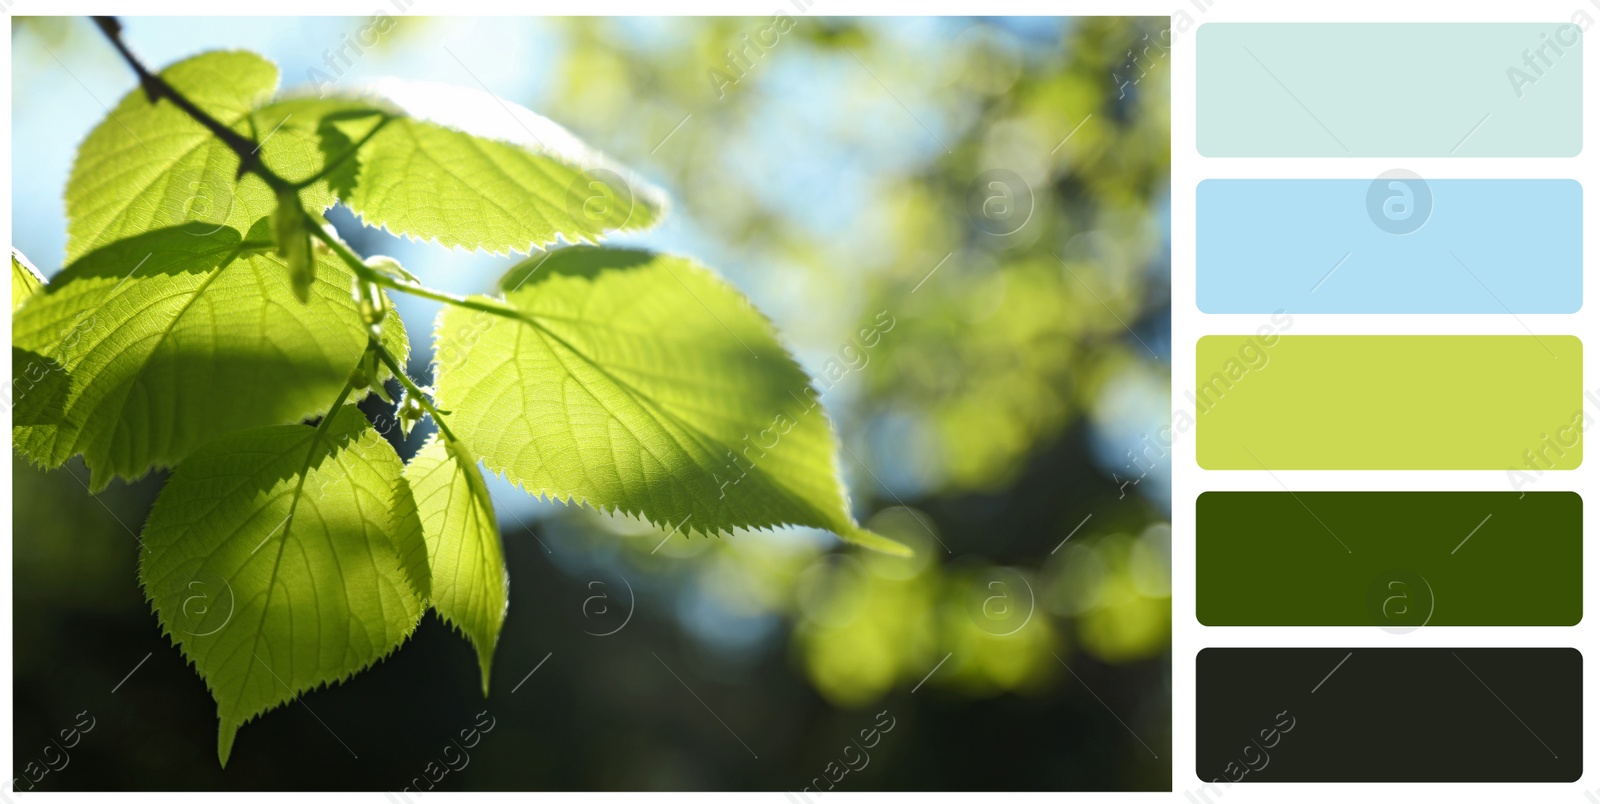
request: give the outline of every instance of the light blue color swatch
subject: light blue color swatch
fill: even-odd
[[[1316,179],[1206,180],[1197,188],[1197,305],[1204,313],[1490,313],[1576,313],[1582,305],[1582,187],[1573,180],[1473,179],[1423,180],[1416,177],[1390,176],[1376,180]]]
[[[1206,23],[1197,32],[1197,148],[1206,157],[1571,157],[1581,150],[1582,31],[1573,23],[1555,20],[1547,23]]]

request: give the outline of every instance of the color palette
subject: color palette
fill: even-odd
[[[1583,409],[1581,343],[1575,336],[1207,336],[1196,347],[1197,389],[1191,397],[1197,411],[1197,457],[1202,468],[1254,470],[1307,469],[1572,469],[1582,462]]]
[[[1196,35],[1195,148],[1204,158],[1194,184],[1194,309],[1175,309],[1175,337],[1195,342],[1195,375],[1177,380],[1193,419],[1199,482],[1227,470],[1227,492],[1177,486],[1178,499],[1194,498],[1194,615],[1201,628],[1227,627],[1235,647],[1201,649],[1195,667],[1197,801],[1215,801],[1233,784],[1245,782],[1573,782],[1583,777],[1583,656],[1571,647],[1506,648],[1507,628],[1546,627],[1530,644],[1573,643],[1584,636],[1584,510],[1583,432],[1600,417],[1600,387],[1584,377],[1581,332],[1594,327],[1584,304],[1584,205],[1578,157],[1583,148],[1583,32],[1563,14],[1539,23],[1205,23]],[[1364,627],[1361,643],[1440,644],[1412,632],[1437,626],[1469,644],[1454,648],[1309,647],[1344,639],[1328,627]],[[1324,158],[1406,157],[1387,164]]]
[[[1218,784],[1258,782],[1572,782],[1582,775],[1582,655],[1570,648],[1503,649],[1213,648],[1199,652],[1196,662],[1196,773],[1202,781]]]
[[[1199,497],[1196,508],[1197,617],[1204,625],[1292,626],[1377,625],[1404,631],[1426,626],[1575,626],[1582,618],[1582,498],[1570,492],[1206,492]]]
[[[1206,313],[1268,313],[1285,310],[1301,313],[1575,313],[1582,306],[1582,187],[1574,180],[1423,180],[1398,174],[1378,179],[1206,180],[1197,189],[1197,304]]]
[[[1499,23],[1331,24],[1323,23],[1203,24],[1197,39],[1197,146],[1205,157],[1571,157],[1582,149],[1582,33],[1576,24],[1554,21],[1547,23]]]

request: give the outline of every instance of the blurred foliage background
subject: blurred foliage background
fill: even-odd
[[[702,539],[532,499],[495,481],[513,594],[488,700],[481,700],[471,648],[431,614],[398,654],[338,688],[316,691],[244,728],[228,769],[216,767],[214,706],[202,682],[161,634],[136,582],[136,534],[163,479],[157,475],[89,497],[81,463],[45,474],[14,458],[15,765],[20,769],[83,710],[97,725],[38,789],[684,789],[995,790],[1170,789],[1169,463],[1157,435],[1169,420],[1169,101],[1161,18],[836,18],[592,19],[349,19],[124,19],[129,44],[153,65],[211,48],[253,48],[281,64],[285,86],[393,75],[482,87],[543,113],[671,192],[675,210],[659,230],[618,240],[691,255],[722,272],[768,314],[818,383],[843,441],[842,463],[857,514],[871,527],[917,546],[912,560],[848,550],[829,534],[802,530]],[[13,21],[13,243],[48,275],[59,269],[65,233],[61,197],[76,144],[135,82],[86,19],[20,18]],[[434,287],[482,293],[513,261],[400,241],[335,212],[332,220],[359,252],[391,254]],[[413,342],[413,375],[426,379],[434,304],[397,299]],[[493,722],[470,747],[460,730]]]

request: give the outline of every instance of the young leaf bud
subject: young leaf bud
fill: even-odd
[[[390,394],[386,387],[387,371],[376,375],[371,385],[371,389],[373,393],[385,402],[389,404],[394,404],[395,400]]]
[[[413,427],[425,415],[425,410],[417,399],[407,391],[402,397],[397,413],[397,417],[404,437],[409,438],[410,432]]]
[[[353,279],[352,290],[352,297],[356,304],[364,322],[370,328],[375,328],[382,322],[387,313],[387,301],[380,287],[358,276]]]
[[[398,280],[414,283],[420,283],[419,279],[408,271],[404,269],[398,261],[391,257],[380,255],[373,255],[364,261],[365,265],[376,272]]]
[[[311,243],[311,236],[305,213],[293,188],[284,188],[277,192],[277,205],[272,215],[272,225],[277,253],[287,264],[292,288],[297,298],[302,302],[308,302],[310,289],[314,281],[314,264]]]

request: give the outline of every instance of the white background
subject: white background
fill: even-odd
[[[1173,794],[1073,794],[1072,800],[1189,800],[1201,785],[1194,771],[1194,658],[1201,648],[1215,646],[1401,647],[1586,646],[1597,644],[1593,617],[1572,628],[1426,628],[1400,636],[1377,628],[1202,628],[1194,618],[1194,499],[1205,490],[1281,490],[1278,480],[1292,490],[1509,490],[1506,472],[1404,472],[1277,471],[1204,472],[1195,465],[1193,429],[1173,445]],[[1205,178],[1285,177],[1370,179],[1391,168],[1406,168],[1425,177],[1585,178],[1599,176],[1592,147],[1570,159],[1332,159],[1205,159],[1195,150],[1195,28],[1172,32],[1173,385],[1175,409],[1194,411],[1181,392],[1194,386],[1194,342],[1204,334],[1242,334],[1254,331],[1267,316],[1201,314],[1194,304],[1194,191]],[[1216,0],[1204,10],[1188,0],[1102,0],[1079,2],[1008,0],[921,2],[815,0],[807,16],[916,14],[1172,15],[1181,8],[1198,24],[1213,22],[1383,22],[1478,21],[1567,23],[1579,9],[1600,22],[1600,0],[1522,0],[1500,3],[1435,3],[1359,0],[1291,4],[1258,0]],[[1451,801],[1600,802],[1600,741],[1594,738],[1596,662],[1588,661],[1584,669],[1585,776],[1578,783],[1526,785],[1240,784],[1224,789],[1214,802],[1344,801],[1357,796],[1365,802]],[[1527,334],[1570,334],[1585,338],[1585,390],[1600,391],[1600,373],[1595,372],[1595,304],[1574,315],[1464,316],[1295,316],[1292,334]],[[230,4],[192,0],[108,3],[77,0],[0,0],[9,15],[115,14],[252,14],[370,15],[388,0],[277,0],[269,4]],[[589,0],[582,4],[453,0],[449,4],[417,3],[413,11],[454,14],[690,14],[767,15],[787,0],[644,2],[640,0]],[[0,729],[0,758],[6,779],[12,777],[13,737],[9,714],[12,685],[12,601],[11,520],[7,515],[2,526],[8,542],[0,553],[0,598],[7,612],[0,620],[0,711],[8,712]],[[1541,490],[1596,489],[1595,460],[1570,473],[1547,473],[1534,488]],[[1584,132],[1596,131],[1597,54],[1591,49],[1584,63]],[[3,43],[5,125],[0,150],[11,154],[10,36]],[[1371,750],[1404,752],[1413,740],[1406,734],[1373,734]],[[100,798],[84,794],[10,793],[11,800],[72,801]],[[345,800],[386,801],[382,793],[356,795],[296,794],[295,801]],[[1595,600],[1596,549],[1585,550],[1585,599]],[[538,794],[542,800],[610,800],[636,797],[617,794]],[[117,796],[118,801],[202,800],[202,796],[149,793]],[[919,800],[990,800],[997,794],[918,794]],[[0,225],[10,243],[10,193],[0,196]],[[0,462],[0,491],[11,504],[10,461]],[[781,793],[720,795],[713,798],[787,801]],[[1004,798],[1060,801],[1064,794],[1003,794]],[[830,792],[820,798],[843,801],[889,796]],[[428,793],[415,800],[442,802],[469,798],[462,794]],[[1585,236],[1597,232],[1595,205],[1584,209]],[[1585,250],[1585,275],[1591,288],[1595,277],[1593,249]],[[262,800],[262,796],[205,794],[203,800]],[[699,802],[705,794],[675,794],[656,797]],[[1593,506],[1585,510],[1585,534],[1595,532]],[[1586,411],[1600,420],[1600,410],[1587,402]],[[1107,732],[1105,739],[1126,739],[1122,733]]]

